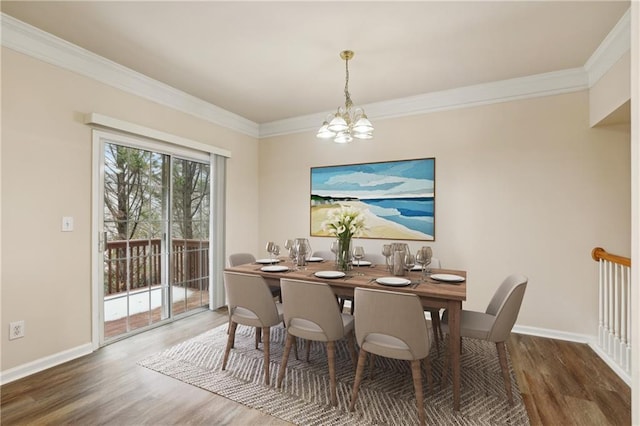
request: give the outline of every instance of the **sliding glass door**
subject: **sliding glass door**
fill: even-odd
[[[209,247],[211,203],[210,185],[211,167],[209,162],[169,151],[156,150],[150,145],[123,137],[115,137],[101,140],[101,187],[102,191],[100,228],[103,257],[101,268],[102,284],[102,330],[101,343],[120,338],[183,314],[207,307],[209,302]]]

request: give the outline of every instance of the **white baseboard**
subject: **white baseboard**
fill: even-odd
[[[512,330],[515,333],[529,335],[554,339],[589,344],[598,340],[596,335],[586,335],[577,333],[573,333],[556,330],[525,326],[521,326],[515,325]]]
[[[592,342],[588,344],[610,368],[630,387],[632,387],[632,378],[630,374],[623,369],[604,351],[600,347],[597,343],[597,341]]]
[[[512,330],[515,333],[523,334],[574,342],[587,344],[627,385],[631,387],[632,379],[630,375],[626,372],[612,359],[608,355],[608,354],[599,347],[597,335],[586,335],[575,333],[571,333],[554,330],[523,326],[519,326],[515,325]]]
[[[16,367],[0,372],[0,386],[22,378],[61,364],[68,361],[87,355],[93,352],[93,348],[91,343],[87,343],[87,344],[66,350]]]

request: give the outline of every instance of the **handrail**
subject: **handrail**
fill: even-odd
[[[598,261],[601,259],[610,261],[617,264],[630,267],[631,265],[631,259],[629,258],[609,253],[601,247],[595,247],[592,251],[592,257],[594,261]]]

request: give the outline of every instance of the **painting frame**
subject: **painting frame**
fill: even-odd
[[[321,228],[329,210],[345,205],[358,208],[364,213],[366,229],[359,238],[419,241],[435,241],[436,166],[434,157],[424,158],[310,167],[310,236],[315,237],[323,237],[332,236]]]

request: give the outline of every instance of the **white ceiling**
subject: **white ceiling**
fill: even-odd
[[[350,92],[355,105],[362,105],[455,88],[561,70],[582,67],[628,8],[629,1],[595,1],[426,2],[231,2],[203,1],[65,2],[1,1],[2,12],[118,63],[255,122],[262,123],[333,110],[343,102],[345,70],[338,53],[345,49],[355,50],[355,57],[350,63]]]

